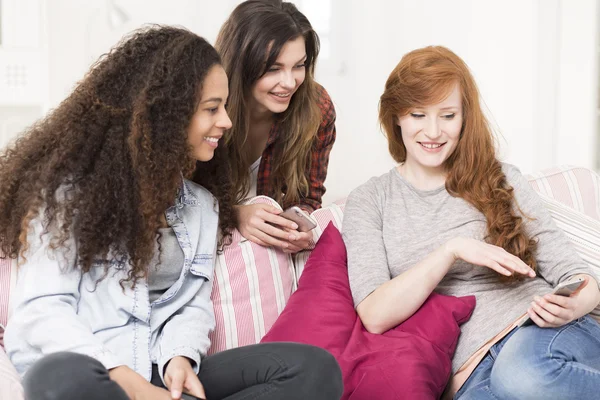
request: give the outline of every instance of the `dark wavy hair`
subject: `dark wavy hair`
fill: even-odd
[[[526,232],[523,216],[516,212],[514,190],[507,180],[500,162],[497,158],[493,133],[481,107],[479,93],[476,83],[466,63],[449,49],[439,46],[431,46],[411,51],[405,55],[389,76],[380,99],[379,118],[388,140],[390,153],[396,162],[405,162],[407,154],[400,127],[397,122],[398,118],[409,113],[412,108],[442,102],[458,83],[461,92],[463,115],[463,124],[458,145],[445,163],[447,174],[445,187],[452,196],[462,198],[471,204],[485,216],[487,221],[487,241],[520,258],[534,270],[538,267],[535,257],[538,242]],[[508,280],[520,279],[521,275],[517,274]]]
[[[164,26],[150,26],[134,32],[96,62],[70,95],[53,111],[25,131],[16,142],[0,155],[0,250],[8,257],[23,256],[28,247],[27,237],[33,219],[40,218],[52,249],[67,247],[68,240],[72,240],[77,250],[77,265],[84,272],[88,272],[97,258],[127,260],[131,266],[128,279],[135,285],[139,277],[144,277],[155,252],[158,230],[162,223],[165,210],[174,204],[182,177],[192,177],[210,191],[219,202],[220,228],[223,238],[228,238],[236,223],[231,192],[231,174],[226,154],[218,148],[212,161],[203,163],[193,160],[187,140],[187,129],[199,102],[203,81],[212,66],[221,64],[220,57],[214,48],[202,38],[184,29]]]
[[[289,41],[303,36],[306,50],[305,80],[293,96],[289,108],[275,119],[281,124],[281,132],[285,132],[285,137],[275,143],[275,157],[277,161],[270,176],[273,192],[268,194],[278,202],[287,206],[298,203],[308,192],[309,186],[306,171],[322,117],[318,104],[318,86],[314,79],[314,72],[320,46],[319,37],[304,14],[299,11],[293,3],[276,0],[247,0],[237,6],[223,25],[217,37],[215,45],[221,56],[229,81],[229,96],[227,109],[233,125],[227,137],[233,176],[234,188],[238,202],[245,198],[250,188],[250,177],[248,171],[252,163],[247,150],[247,143],[250,121],[249,105],[252,97],[252,88],[276,61],[282,48]]]

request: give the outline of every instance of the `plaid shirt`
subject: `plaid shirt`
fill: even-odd
[[[330,152],[335,141],[336,135],[335,121],[336,117],[334,106],[328,93],[322,86],[318,85],[318,104],[321,111],[322,118],[310,157],[310,162],[306,170],[309,187],[308,195],[301,198],[300,207],[311,211],[321,207],[322,197],[325,192],[324,182],[326,178]],[[284,139],[280,124],[276,122],[271,128],[265,149],[262,154],[257,180],[257,195],[263,195],[274,197],[274,189],[271,184],[270,177],[275,160],[273,160],[276,141]]]

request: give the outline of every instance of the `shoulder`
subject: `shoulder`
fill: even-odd
[[[322,118],[320,127],[323,128],[328,126],[334,123],[336,118],[336,114],[334,105],[332,100],[326,89],[322,86],[316,82],[315,82],[317,98],[317,102],[319,107],[321,111]]]
[[[517,178],[517,179],[523,177],[523,176],[519,168],[512,164],[504,162],[501,162],[502,170],[506,177],[509,182],[514,179]]]
[[[523,188],[529,188],[529,184],[527,178],[525,177],[517,166],[502,161],[502,171],[506,177],[507,183],[511,186],[517,191]]]
[[[367,200],[379,202],[381,200],[383,200],[392,188],[392,181],[394,178],[395,171],[393,169],[379,176],[373,177],[350,192],[348,199],[349,203],[356,200]]]

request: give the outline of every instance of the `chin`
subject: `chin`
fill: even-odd
[[[279,106],[275,106],[269,107],[269,109],[272,113],[277,114],[285,112],[289,107],[289,105],[281,106],[283,105],[277,105]]]
[[[203,162],[207,162],[211,160],[214,156],[214,152],[209,153],[197,154],[193,157],[197,160],[195,161]]]

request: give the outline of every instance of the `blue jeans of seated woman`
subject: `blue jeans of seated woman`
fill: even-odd
[[[586,316],[564,326],[557,328],[543,328],[533,325],[515,329],[502,340],[494,345],[455,396],[456,400],[486,399],[516,399],[520,400],[537,399],[551,400],[556,399],[585,399],[600,398],[600,326],[592,317]]]

